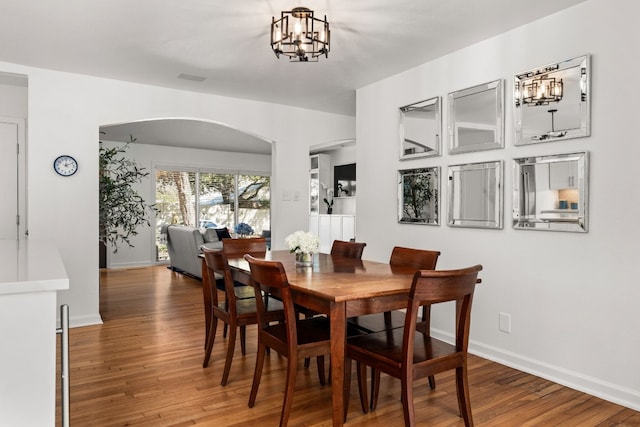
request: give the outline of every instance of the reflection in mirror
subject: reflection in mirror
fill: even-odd
[[[497,80],[455,92],[449,93],[449,139],[450,153],[454,154],[466,152],[496,149],[504,147],[503,104],[503,89],[502,80]]]
[[[502,161],[489,162],[449,166],[448,176],[449,182],[449,196],[448,225],[458,227],[495,228],[502,229],[503,206],[502,195]]]
[[[441,106],[440,97],[435,97],[427,100],[405,106],[400,108],[400,159],[408,159],[420,157],[440,156],[441,110]]]
[[[398,192],[399,202],[398,217],[400,223],[405,223],[435,225],[439,225],[439,183],[440,167],[431,167],[429,168],[403,170],[399,171],[399,181]]]
[[[589,55],[580,57],[532,70],[516,75],[514,79],[515,125],[515,145],[520,145],[589,136],[590,132],[590,86]]]
[[[577,153],[514,159],[513,212],[513,227],[517,229],[549,230],[556,231],[588,232],[587,212],[588,152]]]

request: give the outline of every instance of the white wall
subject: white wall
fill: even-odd
[[[472,352],[640,410],[640,373],[636,361],[640,352],[640,316],[638,312],[640,288],[634,268],[638,263],[637,220],[640,216],[638,182],[634,177],[640,155],[637,126],[640,109],[636,82],[640,58],[630,46],[640,38],[637,22],[640,4],[632,0],[591,0],[534,23],[477,44],[358,90],[357,95],[358,239],[367,242],[365,258],[386,261],[394,244],[441,250],[438,268],[455,268],[481,263],[484,267],[474,303],[471,337]],[[447,93],[499,78],[506,79],[506,145],[505,149],[449,156],[446,145],[443,157],[399,162],[398,157],[398,107],[439,95],[444,98],[443,125],[447,129]],[[491,160],[504,160],[505,229],[497,230],[448,228],[444,220],[439,227],[397,224],[397,170],[412,167],[440,166],[445,177],[448,165]],[[592,131],[589,137],[514,148],[512,101],[513,74],[585,54],[592,54]],[[511,228],[512,158],[577,151],[590,151],[590,221],[588,234],[515,230]],[[453,326],[436,309],[432,325],[443,334],[450,335]],[[512,332],[508,334],[498,330],[498,312],[512,314]],[[442,178],[441,218],[446,218],[448,191]]]
[[[154,203],[155,197],[155,182],[154,178],[156,168],[169,166],[173,167],[196,168],[211,170],[271,173],[271,155],[224,152],[212,150],[192,149],[133,143],[128,146],[125,157],[135,160],[141,166],[145,168],[151,174],[135,187],[143,199],[148,203]],[[135,247],[130,248],[125,244],[118,245],[118,250],[115,254],[112,247],[107,253],[107,266],[111,268],[128,267],[144,265],[151,265],[156,262],[155,241],[155,235],[152,227],[145,227],[138,230],[139,234],[130,240]],[[105,136],[104,147],[120,146],[123,144],[107,141]]]
[[[101,125],[155,118],[182,117],[217,121],[275,142],[272,167],[273,204],[272,208],[273,248],[284,248],[283,238],[292,231],[308,228],[308,205],[307,162],[290,160],[308,158],[309,145],[335,140],[355,138],[354,118],[277,105],[169,89],[53,71],[0,62],[0,71],[27,75],[29,80],[28,101],[28,186],[30,239],[50,239],[58,246],[70,279],[70,290],[58,293],[58,303],[70,304],[71,325],[75,326],[102,322],[99,314],[98,226],[98,151],[99,129]],[[53,159],[62,153],[71,154],[79,161],[79,171],[68,179],[57,176],[51,166]],[[281,201],[282,191],[301,194],[299,201]]]

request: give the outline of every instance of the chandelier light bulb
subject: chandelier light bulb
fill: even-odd
[[[538,95],[537,93],[537,98],[539,99],[543,98],[546,94],[547,90],[546,85],[543,83],[542,83],[539,88]]]

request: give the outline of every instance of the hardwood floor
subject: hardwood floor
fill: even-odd
[[[274,426],[278,424],[284,389],[285,360],[273,352],[267,359],[255,407],[250,409],[247,405],[255,358],[255,325],[247,330],[247,355],[242,358],[238,344],[228,386],[220,387],[226,344],[220,323],[209,368],[202,369],[204,330],[201,283],[160,266],[119,270],[101,270],[101,313],[105,324],[70,329],[71,426]],[[471,355],[469,371],[473,415],[476,426],[640,426],[640,413]],[[319,385],[315,369],[307,371],[300,367],[289,426],[331,426],[331,387]],[[465,425],[458,415],[453,374],[437,375],[437,390],[431,391],[422,383],[416,392],[415,405],[418,425],[459,426]],[[361,414],[354,372],[347,426],[403,426],[399,381],[383,375],[377,411],[367,414]]]

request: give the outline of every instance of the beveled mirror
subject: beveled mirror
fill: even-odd
[[[400,160],[422,157],[439,156],[440,152],[441,118],[441,106],[440,97],[436,97],[405,106],[400,107]]]
[[[513,206],[513,228],[519,229],[582,232],[588,232],[588,152],[575,153],[514,159]]]
[[[590,136],[590,84],[589,55],[580,57],[521,73],[514,77],[514,111],[515,145],[522,145]]]
[[[502,229],[503,225],[502,170],[502,161],[487,162],[449,166],[448,177],[449,204],[448,209],[448,225],[455,227],[466,227]]]
[[[403,170],[398,171],[399,182],[398,185],[398,195],[399,199],[398,210],[398,222],[403,223],[434,225],[439,225],[439,205],[440,167],[431,167],[427,168]]]
[[[504,120],[503,97],[503,86],[502,79],[449,93],[449,126],[448,126],[450,154],[504,148]]]

